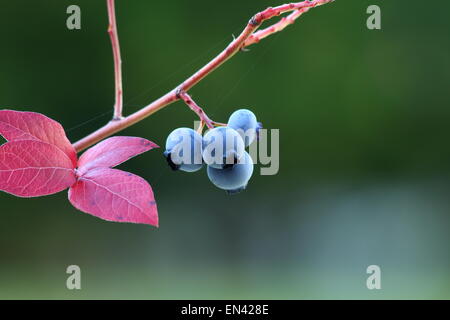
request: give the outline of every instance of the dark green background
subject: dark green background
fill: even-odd
[[[22,199],[0,193],[0,298],[370,298],[450,298],[450,177],[449,2],[435,1],[432,6],[421,1],[340,0],[312,10],[287,30],[252,47],[250,52],[239,54],[192,90],[192,94],[214,120],[225,122],[234,109],[250,106],[267,128],[280,128],[281,167],[276,176],[254,175],[247,191],[232,198],[210,184],[204,171],[193,174],[170,172],[159,150],[153,150],[120,166],[144,177],[152,184],[159,206],[160,228],[106,222],[75,210],[67,200],[66,192],[42,198]],[[111,118],[114,93],[112,54],[107,32],[106,1],[0,0],[0,107],[41,112],[61,122],[73,142],[106,123]],[[280,1],[136,1],[116,1],[123,60],[125,113],[131,113],[167,92],[222,50],[255,12]],[[167,134],[176,127],[191,126],[195,116],[180,101],[121,133],[141,136],[163,145]],[[70,32],[66,27],[66,7],[72,3],[82,7],[82,30]],[[366,9],[371,3],[382,6],[382,31],[371,31],[366,28]],[[67,265],[78,264],[82,271],[82,291],[68,291],[65,286]],[[369,291],[366,287],[366,266],[376,264],[382,268],[382,290]]]

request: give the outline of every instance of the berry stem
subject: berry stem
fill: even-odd
[[[214,121],[212,121],[212,124],[216,127],[223,126],[227,126],[227,124],[226,123],[222,123]]]
[[[201,107],[196,104],[196,103],[188,93],[183,91],[178,90],[177,93],[177,98],[178,98],[184,101],[189,107],[189,108],[197,114],[201,121],[203,123],[210,129],[214,128],[214,126],[213,121],[209,118]]]
[[[107,7],[109,23],[108,29],[108,33],[110,37],[112,47],[114,63],[115,83],[115,98],[114,113],[113,120],[116,121],[122,119],[123,100],[122,77],[122,72],[121,67],[122,63],[120,49],[117,27],[115,11],[115,0],[107,0]]]
[[[201,135],[202,135],[204,127],[205,124],[203,120],[200,120],[199,126],[198,127],[196,131]]]
[[[308,0],[300,2],[286,4],[275,7],[270,7],[265,10],[258,13],[252,17],[239,36],[232,41],[226,48],[208,63],[183,82],[177,87],[138,111],[124,118],[121,117],[122,103],[122,95],[119,45],[115,23],[114,6],[114,0],[107,0],[110,19],[110,25],[115,26],[110,31],[111,38],[115,60],[116,78],[116,96],[115,115],[113,120],[101,128],[75,143],[74,148],[79,152],[104,139],[142,120],[163,108],[184,97],[190,97],[185,93],[206,77],[238,52],[247,46],[257,42],[261,39],[282,30],[304,12],[314,7],[335,1],[333,0]],[[285,18],[290,20],[282,20],[271,27],[263,30],[259,34],[255,32],[263,22],[287,12],[293,12],[291,15]],[[252,40],[248,40],[252,35],[256,35]],[[210,120],[210,122],[208,126],[215,124]],[[183,91],[182,96],[179,95]]]

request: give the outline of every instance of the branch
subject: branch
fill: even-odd
[[[115,98],[114,113],[113,120],[118,120],[122,119],[123,98],[122,79],[122,73],[121,66],[122,62],[121,58],[119,41],[116,21],[115,10],[115,0],[107,0],[107,4],[109,23],[108,31],[110,38],[112,46],[114,62],[115,82]]]
[[[294,11],[293,16],[296,11],[303,13],[301,10],[308,9],[335,1],[333,0],[316,0],[308,1],[286,4],[276,7],[270,7],[263,11],[258,13],[252,17],[240,35],[231,42],[226,49],[177,87],[138,111],[124,118],[109,122],[108,124],[75,143],[74,146],[77,152],[78,152],[140,121],[181,98],[177,93],[186,92],[242,49],[246,46],[246,42],[258,28],[265,21],[281,14]],[[256,33],[259,38],[254,38],[253,42],[249,41],[247,45],[257,42],[255,39],[261,39],[275,32],[283,29],[282,23],[272,31],[266,31],[262,30],[260,34]]]
[[[287,17],[282,17],[279,22],[276,23],[271,26],[253,33],[244,43],[243,47],[247,47],[253,44],[257,43],[261,40],[277,32],[284,30],[289,25],[294,23],[296,19],[300,17],[305,12],[309,11],[310,7],[307,7],[302,9],[296,10]]]

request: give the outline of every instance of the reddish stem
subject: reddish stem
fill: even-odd
[[[74,146],[78,152],[140,121],[161,109],[169,105],[180,98],[177,93],[186,92],[190,89],[242,49],[246,46],[256,42],[246,43],[247,39],[253,34],[264,21],[284,13],[294,11],[300,11],[306,8],[311,8],[335,1],[333,0],[313,0],[287,4],[272,8],[272,6],[252,17],[240,35],[231,42],[226,49],[177,87],[140,110],[124,118],[112,121],[101,128],[75,143]],[[265,37],[277,31],[265,32]],[[108,5],[110,1],[113,5],[113,0],[108,0]],[[118,47],[118,39],[117,41],[117,49]],[[258,36],[263,36],[263,33]]]
[[[264,21],[280,15],[284,13],[302,9],[305,8],[310,8],[322,5],[333,1],[335,0],[306,0],[306,1],[295,3],[290,3],[282,5],[275,7],[270,7],[263,11],[258,13],[253,17],[254,23],[259,25]]]
[[[310,7],[308,7],[298,10],[296,10],[286,17],[282,17],[279,22],[276,23],[271,26],[253,33],[245,42],[244,45],[246,47],[259,42],[261,40],[277,32],[284,30],[289,25],[294,23],[296,19],[300,17],[305,12],[309,11]]]
[[[211,119],[209,118],[201,107],[197,105],[190,95],[186,92],[179,90],[178,89],[176,94],[178,98],[182,100],[189,106],[191,110],[195,112],[203,123],[210,129],[214,128],[214,125]]]
[[[117,27],[115,11],[115,0],[107,0],[107,4],[109,23],[108,31],[110,38],[112,46],[114,63],[115,81],[115,98],[114,113],[113,120],[118,120],[122,118],[123,98],[122,79],[122,75],[121,64],[122,64],[118,34]]]

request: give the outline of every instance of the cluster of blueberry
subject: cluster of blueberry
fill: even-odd
[[[261,126],[257,121],[256,116],[249,110],[245,109],[241,109],[234,112],[230,117],[227,125],[216,127],[206,132],[203,137],[195,130],[188,128],[178,128],[171,132],[166,141],[166,150],[164,154],[170,167],[174,170],[180,170],[188,172],[194,172],[200,170],[206,163],[208,177],[213,184],[231,194],[240,192],[245,189],[252,175],[254,163],[250,155],[245,149],[257,138],[258,132]]]

